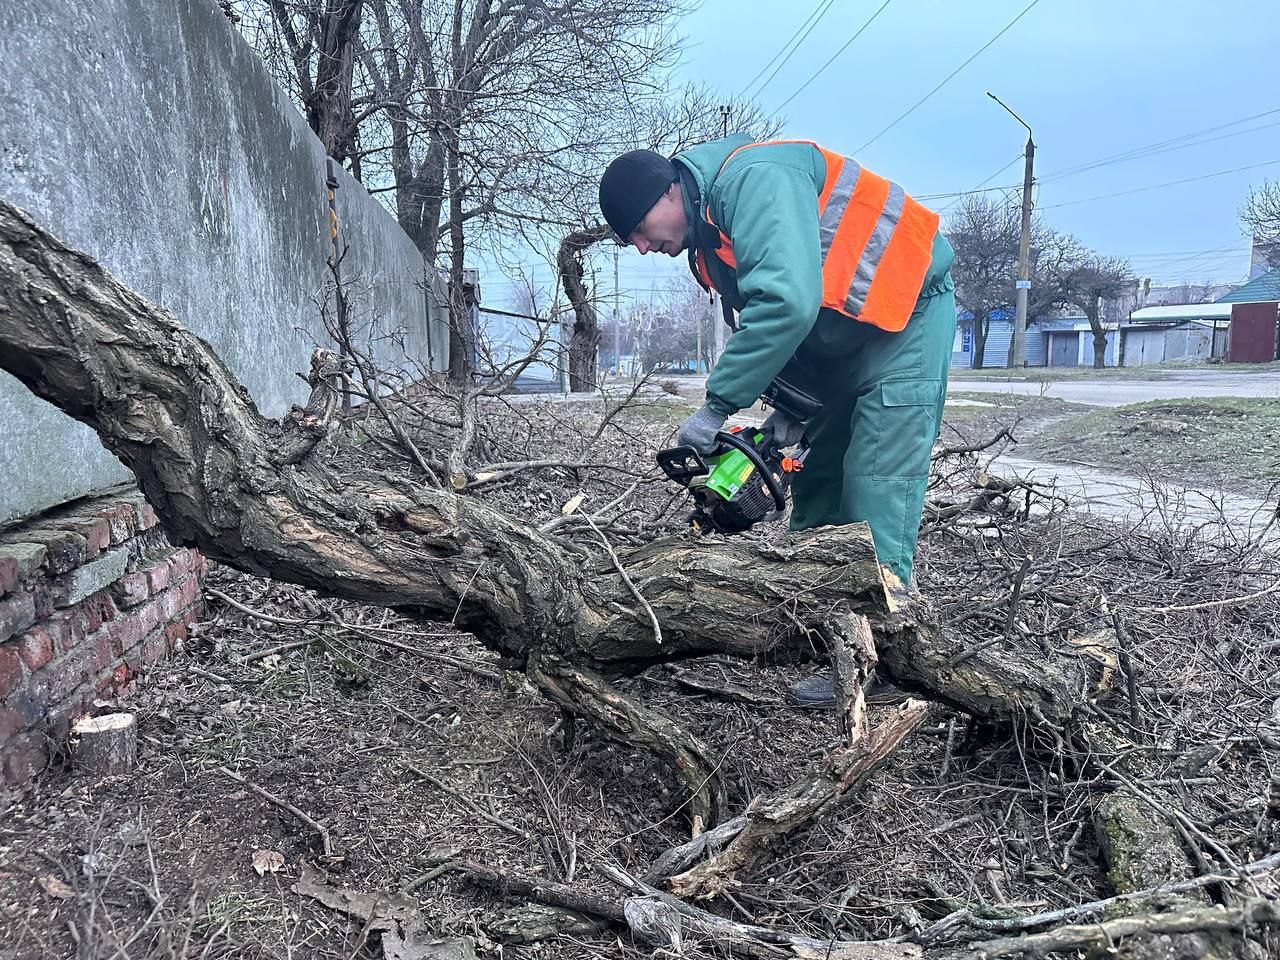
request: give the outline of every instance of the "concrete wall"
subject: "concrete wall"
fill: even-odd
[[[26,209],[69,244],[91,253],[128,285],[164,306],[213,345],[268,415],[278,416],[305,397],[305,386],[293,373],[306,370],[311,346],[326,339],[315,302],[326,273],[327,238],[323,150],[299,115],[213,0],[3,0],[0,14],[0,196]],[[92,434],[0,372],[0,524],[129,477]],[[351,250],[343,267],[367,290],[357,309],[362,317],[405,332],[409,353],[423,365],[443,370],[447,357],[447,328],[441,315],[429,320],[422,259],[390,214],[341,171],[338,209]]]

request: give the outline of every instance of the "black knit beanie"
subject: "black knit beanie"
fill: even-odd
[[[611,162],[602,175],[599,188],[599,203],[605,219],[616,235],[625,242],[635,230],[643,218],[665,192],[670,185],[678,179],[678,173],[672,161],[650,150],[635,150],[622,155]]]

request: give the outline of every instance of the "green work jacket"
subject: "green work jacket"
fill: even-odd
[[[728,341],[707,382],[707,402],[716,412],[729,415],[752,404],[792,358],[813,373],[850,355],[865,339],[867,325],[822,306],[822,274],[817,199],[826,178],[826,163],[820,151],[807,143],[771,144],[740,153],[725,165],[730,153],[753,140],[742,134],[683,150],[672,158],[696,184],[697,204],[685,189],[686,214],[691,225],[684,242],[692,248],[696,224],[708,209],[717,228],[731,239],[737,268],[721,267],[714,275],[727,304],[738,312],[738,330]],[[948,271],[954,256],[949,242],[939,233],[935,238],[931,263],[921,291],[923,297],[950,283]]]

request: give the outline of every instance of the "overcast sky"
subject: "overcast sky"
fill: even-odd
[[[751,0],[707,0],[682,20],[686,46],[679,77],[739,94],[816,9],[826,11],[795,53],[761,90],[773,67],[752,88],[764,109],[775,111],[878,11],[883,10],[826,70],[784,107],[784,136],[811,139],[855,158],[917,196],[1020,183],[1025,129],[984,94],[994,91],[1033,127],[1036,145],[1037,211],[1049,224],[1072,232],[1099,251],[1128,257],[1137,274],[1162,282],[1244,279],[1249,251],[1236,214],[1251,184],[1280,175],[1280,86],[1275,62],[1280,46],[1280,8],[1275,0],[976,0]],[[677,265],[627,253],[623,259],[623,294],[643,298],[650,284],[661,285]],[[1055,178],[1061,171],[1229,123],[1196,139],[1205,142]],[[881,133],[1025,10],[1025,15],[921,105]],[[1127,191],[1248,166],[1252,169],[1136,193]],[[938,210],[951,200],[925,201]]]

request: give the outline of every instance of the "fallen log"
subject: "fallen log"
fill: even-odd
[[[167,313],[117,282],[92,259],[66,247],[14,206],[0,200],[0,365],[35,393],[89,426],[134,474],[172,541],[245,571],[292,582],[324,593],[454,622],[528,673],[560,705],[595,719],[615,736],[638,739],[675,763],[686,784],[705,784],[698,811],[711,823],[723,788],[693,739],[631,705],[608,685],[608,677],[635,673],[659,662],[717,653],[752,659],[767,651],[805,655],[835,615],[865,615],[882,663],[902,686],[984,717],[1028,716],[1066,725],[1100,673],[1089,657],[1009,645],[966,651],[964,637],[947,635],[922,599],[886,585],[866,525],[820,528],[778,542],[682,537],[655,542],[620,558],[627,575],[584,571],[580,552],[463,494],[391,478],[341,477],[311,452],[327,439],[340,365],[318,356],[305,416],[267,419],[211,348]],[[649,610],[640,609],[631,586],[643,594]]]

